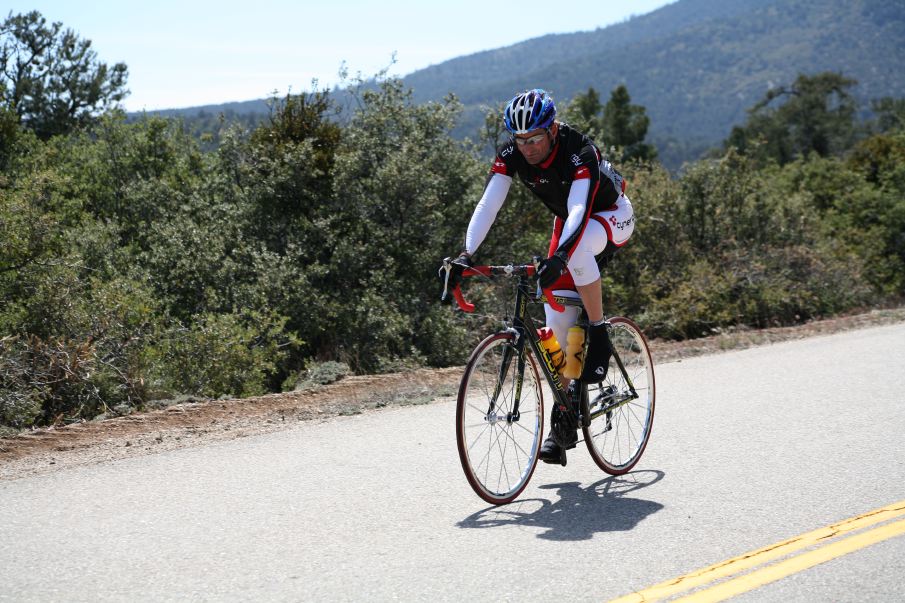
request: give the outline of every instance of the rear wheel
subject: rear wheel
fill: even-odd
[[[591,418],[589,425],[583,425],[584,438],[590,453],[596,464],[609,474],[620,475],[630,471],[641,457],[650,438],[655,406],[655,386],[653,365],[648,345],[639,327],[628,318],[614,317],[608,321],[610,339],[625,369],[625,376],[617,365],[615,358],[611,359],[606,379],[602,383],[588,385],[588,414]],[[630,384],[634,387],[637,397],[633,397]]]
[[[471,486],[482,499],[493,504],[505,504],[516,498],[527,485],[537,463],[543,427],[543,403],[540,375],[532,354],[525,352],[523,373],[519,376],[519,362],[514,333],[502,332],[488,337],[476,347],[466,367],[459,389],[456,420],[458,449],[462,467]],[[515,396],[519,396],[518,414],[514,414]]]

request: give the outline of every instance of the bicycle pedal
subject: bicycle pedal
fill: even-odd
[[[560,461],[561,466],[566,466],[567,462],[567,458],[566,451],[563,447],[560,452],[560,458],[559,463]]]

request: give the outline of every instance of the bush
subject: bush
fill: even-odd
[[[0,413],[0,422],[12,425],[48,424],[60,420],[89,419],[114,407],[140,408],[148,397],[146,378],[148,369],[145,353],[163,323],[156,310],[154,299],[141,284],[130,280],[98,281],[80,281],[68,271],[51,271],[50,280],[38,282],[33,296],[18,315],[21,320],[14,327],[21,335],[6,337],[0,360],[1,384],[6,407],[19,410]],[[14,416],[31,416],[30,421],[14,420]]]
[[[715,262],[701,258],[691,265],[677,286],[661,297],[656,297],[638,318],[651,336],[678,339],[705,336],[726,328],[741,325],[768,327],[795,324],[808,319],[825,316],[867,304],[871,299],[871,289],[861,277],[863,268],[857,257],[838,259],[829,250],[818,250],[805,246],[791,246],[785,248],[728,253]]]
[[[284,384],[283,390],[296,391],[302,391],[333,383],[347,376],[352,372],[348,364],[342,362],[332,361],[319,362],[315,361],[310,361],[306,366],[306,368],[297,375],[287,380]]]
[[[296,339],[282,330],[287,319],[272,313],[244,312],[227,314],[205,314],[194,317],[189,326],[170,329],[148,353],[152,359],[152,388],[162,392],[215,397],[225,395],[240,397],[266,393],[271,378],[292,347],[299,344]]]
[[[75,341],[58,338],[45,340],[33,335],[26,337],[6,337],[0,340],[0,420],[3,424],[18,428],[39,424],[44,425],[96,415],[105,405],[98,386],[95,371],[98,367],[96,350],[91,340]]]

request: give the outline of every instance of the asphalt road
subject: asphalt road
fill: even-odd
[[[493,509],[474,495],[461,472],[455,445],[454,400],[299,425],[284,432],[0,482],[0,601],[273,600],[605,601],[905,499],[905,323],[670,363],[657,366],[657,407],[651,443],[634,472],[619,479],[602,475],[580,444],[565,468],[541,464],[527,489],[514,504]],[[905,536],[896,536],[738,595],[740,601],[905,600]]]

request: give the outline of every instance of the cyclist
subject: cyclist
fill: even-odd
[[[626,243],[635,228],[632,204],[624,194],[624,179],[602,155],[591,139],[557,119],[553,98],[542,89],[532,89],[516,95],[504,109],[504,123],[511,136],[497,151],[481,198],[476,207],[467,230],[464,248],[452,264],[449,280],[450,288],[461,283],[463,270],[473,265],[472,258],[485,238],[507,196],[513,177],[518,177],[555,216],[548,257],[540,263],[537,274],[540,286],[562,296],[580,296],[590,321],[588,346],[581,381],[600,382],[605,377],[611,354],[611,346],[604,322],[600,273],[596,258],[609,256]],[[561,344],[565,345],[568,329],[576,323],[580,309],[568,306],[561,314],[545,304],[546,321]],[[540,451],[541,461],[558,463],[563,452],[551,430]],[[565,449],[573,448],[577,442],[577,421],[576,428]],[[574,401],[574,388],[565,380]],[[553,408],[554,415],[564,409]]]

